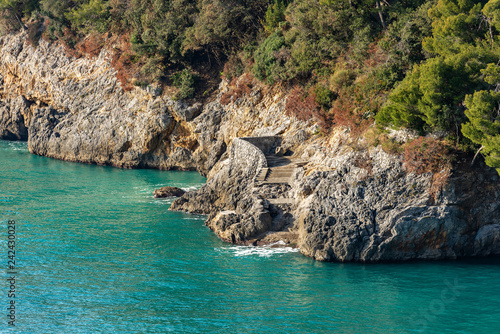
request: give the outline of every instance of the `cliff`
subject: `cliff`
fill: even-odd
[[[198,163],[192,153],[197,143],[188,122],[200,112],[201,104],[190,106],[159,96],[159,92],[152,88],[125,92],[118,83],[115,70],[111,67],[108,53],[104,50],[97,58],[89,59],[68,57],[61,46],[43,41],[35,48],[25,43],[25,34],[0,37],[0,138],[28,140],[30,152],[58,159],[131,168],[189,169],[194,170]]]
[[[280,240],[299,247],[302,253],[321,261],[361,261],[368,262],[419,259],[444,259],[473,256],[500,255],[500,188],[496,171],[482,164],[474,168],[469,168],[470,160],[458,159],[450,172],[416,174],[407,172],[400,156],[386,153],[381,147],[372,147],[361,140],[353,140],[346,131],[339,129],[328,137],[315,136],[315,127],[294,121],[283,114],[283,96],[276,94],[260,99],[242,98],[224,107],[215,102],[196,120],[205,129],[210,129],[211,120],[219,117],[221,109],[225,111],[217,129],[207,130],[211,133],[231,133],[245,135],[280,135],[269,152],[255,146],[244,138],[234,138],[228,151],[210,171],[207,183],[199,191],[188,193],[173,203],[171,209],[208,214],[207,224],[222,240],[242,244],[270,243]],[[275,151],[292,153],[286,166],[293,172],[287,182],[268,183],[262,180],[262,170],[271,169],[261,156],[270,161],[276,161]],[[442,177],[449,177],[442,187],[438,181]]]
[[[500,191],[497,172],[481,164],[471,169],[468,161],[457,160],[444,187],[435,182],[446,173],[408,173],[399,155],[391,154],[360,139],[353,139],[345,129],[339,128],[328,135],[319,135],[314,120],[302,122],[285,114],[286,89],[279,87],[270,89],[255,83],[250,93],[241,97],[235,96],[226,106],[219,102],[229,88],[226,82],[221,83],[217,99],[204,105],[190,105],[172,100],[154,88],[136,88],[129,92],[123,90],[117,80],[105,49],[94,59],[77,59],[66,56],[61,47],[41,41],[37,48],[27,45],[23,34],[0,37],[0,139],[28,140],[28,147],[32,153],[65,160],[110,165],[119,167],[197,170],[208,177],[207,184],[197,191],[187,193],[173,203],[171,209],[209,215],[206,224],[223,240],[239,244],[264,244],[281,240],[300,249],[303,254],[324,261],[374,261],[424,259],[439,259],[500,254]]]

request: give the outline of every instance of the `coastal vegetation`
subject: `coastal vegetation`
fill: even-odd
[[[222,97],[222,104],[249,93],[256,79],[267,85],[284,85],[290,90],[286,106],[287,113],[301,119],[316,118],[323,134],[335,126],[345,126],[355,135],[363,134],[370,125],[377,124],[380,133],[389,128],[409,128],[422,136],[437,135],[439,143],[432,144],[421,138],[405,147],[390,148],[412,157],[426,146],[436,148],[433,152],[455,151],[480,152],[490,166],[500,169],[500,0],[170,0],[0,0],[0,28],[3,34],[26,28],[30,44],[37,45],[40,38],[63,44],[69,53],[76,56],[96,55],[108,41],[114,44],[112,61],[124,89],[155,84],[172,88],[176,99],[207,98],[215,91],[221,76],[228,80],[232,89]],[[418,152],[407,153],[411,147],[419,147]],[[386,139],[382,145],[393,146]]]

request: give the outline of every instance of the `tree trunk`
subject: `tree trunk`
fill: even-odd
[[[23,29],[24,30],[28,29],[27,28],[24,24],[20,18],[17,14],[14,14],[16,18],[19,22],[21,26]]]
[[[376,6],[379,16],[381,23],[384,29],[386,28],[386,25],[384,20],[382,11],[380,3],[381,2],[377,0],[376,2]]]

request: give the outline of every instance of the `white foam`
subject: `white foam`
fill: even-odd
[[[193,185],[188,187],[184,187],[180,188],[183,189],[185,191],[190,191],[197,190],[203,186],[205,184],[203,183],[195,185]]]
[[[185,191],[191,191],[200,189],[205,183],[194,184],[186,187],[184,183],[170,183],[168,184],[156,184],[145,188],[144,186],[134,186],[133,189],[142,193],[151,193],[156,189],[161,188],[166,186],[177,187]]]
[[[171,205],[176,198],[172,197],[160,198],[155,198],[152,196],[148,196],[148,200],[145,202],[149,202],[155,205]]]
[[[27,143],[23,142],[11,142],[8,144],[10,148],[14,151],[28,151]]]
[[[203,221],[203,223],[206,219],[206,216],[195,215],[194,217],[183,217],[183,220],[192,220]]]
[[[263,246],[232,246],[221,248],[220,250],[226,253],[232,253],[235,257],[245,256],[249,256],[270,257],[274,255],[289,253],[299,252],[299,248],[287,247],[275,247],[278,246],[282,246],[287,245],[282,241],[278,241],[278,242]]]

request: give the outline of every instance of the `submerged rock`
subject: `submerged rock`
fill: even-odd
[[[173,187],[167,186],[154,190],[153,195],[155,198],[174,197],[178,197],[182,196],[185,192],[184,190],[177,187]]]

